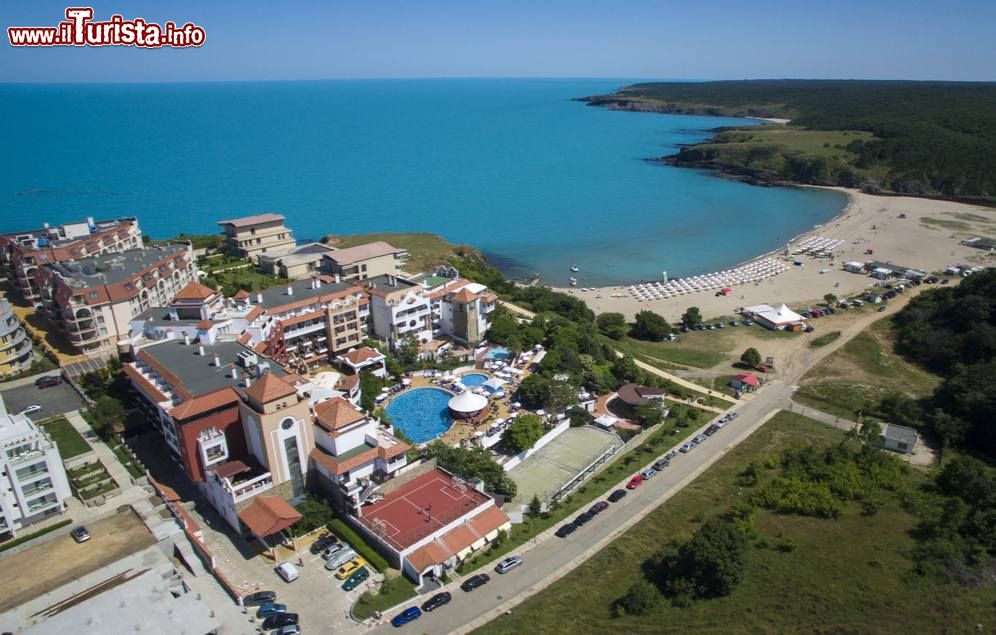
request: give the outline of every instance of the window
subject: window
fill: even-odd
[[[282,420],[280,425],[283,430],[288,430],[295,425],[295,420],[291,417],[287,417]]]

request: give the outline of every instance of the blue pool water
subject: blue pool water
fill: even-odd
[[[415,443],[422,443],[434,440],[448,430],[452,423],[448,408],[450,394],[438,388],[416,388],[402,394],[393,399],[387,407],[386,412],[396,429],[402,432]]]
[[[485,355],[485,360],[491,360],[506,361],[510,356],[510,352],[507,348],[501,347],[493,347]]]
[[[713,127],[752,124],[744,119],[609,111],[572,101],[576,97],[605,93],[633,82],[625,79],[454,79],[450,80],[368,80],[142,84],[0,85],[0,138],[11,151],[0,157],[0,232],[37,228],[40,224],[137,215],[143,230],[155,239],[187,233],[217,233],[220,219],[271,211],[282,213],[299,241],[335,234],[392,231],[437,232],[452,241],[477,246],[510,276],[541,273],[545,282],[567,285],[570,264],[578,264],[578,287],[620,283],[717,271],[784,245],[787,239],[837,215],[847,202],[839,192],[749,186],[700,171],[646,162],[708,137]]]
[[[470,373],[472,374],[467,374],[460,377],[460,381],[464,386],[471,387],[479,386],[486,382],[488,379],[487,375],[479,373]]]

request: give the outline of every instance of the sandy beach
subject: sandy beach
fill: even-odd
[[[953,264],[992,265],[996,259],[988,253],[961,245],[960,241],[975,235],[996,237],[996,209],[966,204],[911,197],[875,196],[844,188],[830,188],[847,193],[850,203],[837,218],[794,239],[788,249],[789,254],[807,238],[816,236],[845,241],[833,253],[833,259],[805,256],[787,257],[788,271],[759,282],[734,286],[730,296],[716,296],[714,291],[704,291],[667,299],[639,300],[630,295],[625,285],[584,290],[568,288],[557,289],[583,299],[596,313],[619,312],[631,319],[640,310],[652,310],[675,322],[689,306],[697,306],[706,318],[733,314],[737,307],[765,303],[774,305],[785,303],[797,309],[821,302],[825,294],[832,293],[840,297],[856,295],[879,282],[869,276],[843,271],[843,263],[850,261],[882,261],[935,273]],[[785,249],[769,256],[785,260]],[[792,260],[801,260],[802,266],[792,266]]]

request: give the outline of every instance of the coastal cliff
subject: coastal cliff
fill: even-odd
[[[576,101],[617,111],[790,120],[790,125],[774,124],[715,129],[712,138],[680,148],[677,153],[650,159],[678,166],[708,169],[758,184],[835,185],[862,189],[867,192],[965,199],[996,205],[996,156],[986,148],[996,147],[996,84],[936,82],[787,80],[757,80],[689,83],[644,83],[624,87],[612,94],[581,97]]]

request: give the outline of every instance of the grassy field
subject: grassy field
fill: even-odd
[[[461,256],[467,253],[477,253],[474,248],[464,245],[451,244],[439,235],[428,233],[406,233],[387,232],[383,233],[362,234],[339,237],[333,245],[340,248],[350,247],[378,241],[384,241],[396,247],[407,249],[409,256],[405,269],[410,272],[427,271],[433,271],[437,265],[446,263],[451,255]]]
[[[921,397],[931,394],[939,382],[939,378],[907,362],[895,353],[891,319],[885,318],[877,322],[836,351],[803,377],[793,399],[800,403],[845,418],[854,419],[859,409],[865,409],[891,392],[905,393],[913,397]]]
[[[366,619],[370,617],[377,611],[383,611],[399,604],[416,595],[414,583],[403,575],[397,575],[386,579],[377,593],[367,591],[362,594],[352,608],[353,616],[359,619]]]
[[[672,370],[675,364],[688,367],[703,368],[711,368],[722,362],[734,346],[734,338],[730,328],[722,331],[696,331],[680,334],[678,342],[650,342],[626,337],[621,340],[606,340],[617,350],[654,366],[664,362],[660,367],[664,370]]]
[[[829,332],[812,339],[809,343],[809,347],[818,348],[827,345],[837,340],[841,335],[841,330]]]
[[[909,533],[918,521],[891,500],[874,516],[863,516],[855,503],[836,521],[759,511],[757,519],[758,535],[746,552],[746,578],[729,597],[697,602],[684,609],[663,602],[643,616],[613,617],[612,603],[642,576],[641,565],[670,538],[687,539],[710,512],[729,509],[743,494],[735,478],[750,462],[796,443],[837,443],[844,433],[787,411],[780,413],[686,488],[584,564],[531,599],[476,632],[485,634],[538,633],[819,633],[976,632],[976,623],[989,630],[994,624],[991,589],[973,589],[915,576],[908,554],[914,543]],[[798,547],[786,553],[770,546],[790,539]]]
[[[42,428],[51,435],[57,446],[61,457],[64,460],[89,452],[91,448],[84,438],[73,427],[65,417],[60,416],[39,423]]]

